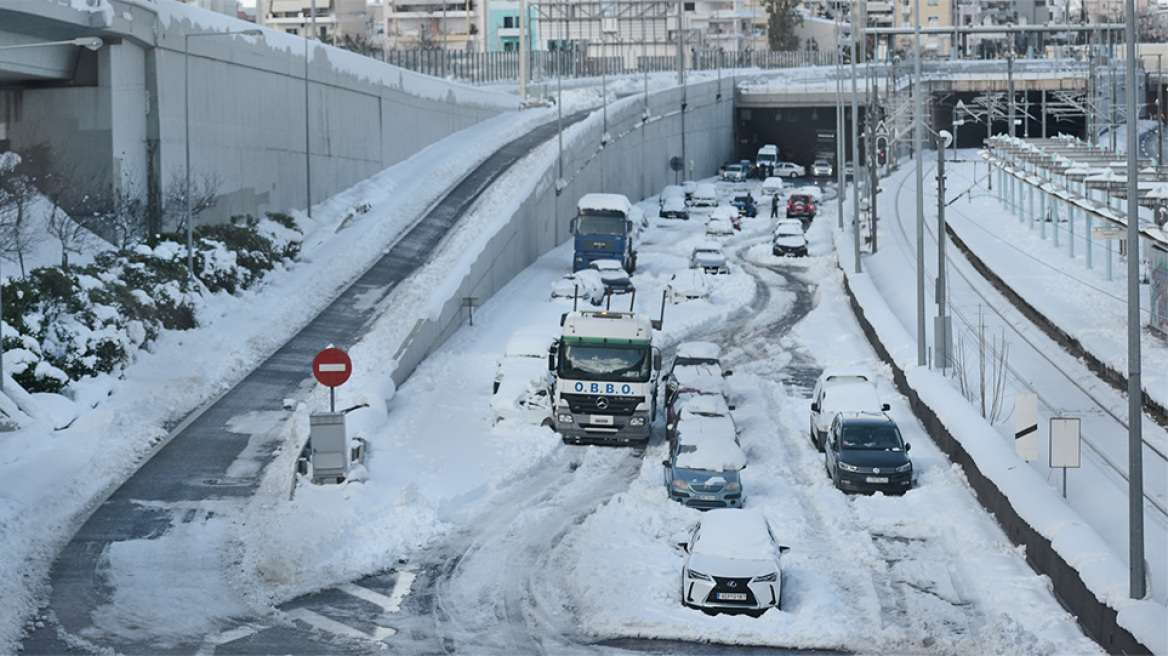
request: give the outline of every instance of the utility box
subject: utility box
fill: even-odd
[[[345,422],[345,414],[337,412],[310,414],[310,435],[309,442],[312,465],[312,483],[333,482],[342,482],[347,474],[347,452]]]

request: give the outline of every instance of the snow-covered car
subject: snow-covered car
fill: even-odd
[[[672,196],[664,199],[659,208],[659,217],[663,218],[672,219],[688,220],[689,216],[689,208],[682,197]]]
[[[723,508],[706,511],[683,547],[685,552],[681,580],[682,604],[712,614],[720,612],[749,614],[758,617],[771,608],[781,608],[781,555],[789,551],[788,547],[779,545],[765,516],[757,509]]]
[[[667,414],[666,431],[667,441],[674,441],[675,430],[681,421],[694,417],[723,417],[733,424],[733,420],[730,414],[730,407],[721,393],[713,392],[704,392],[689,388],[685,388],[670,399],[670,403],[666,407]]]
[[[774,176],[765,178],[761,185],[761,192],[762,194],[771,196],[782,193],[784,189],[784,183],[781,177]]]
[[[670,499],[691,507],[702,509],[723,508],[740,508],[746,499],[739,474],[748,462],[740,446],[734,424],[729,417],[690,415],[680,420],[675,430],[669,458],[663,461],[665,486]]]
[[[819,377],[813,390],[809,428],[810,439],[819,451],[823,451],[828,430],[835,415],[840,412],[870,412],[879,413],[889,410],[890,406],[880,401],[877,391],[877,379],[870,369],[860,366],[844,365],[825,368]]]
[[[684,391],[717,394],[728,401],[731,396],[724,378],[731,375],[733,371],[723,371],[720,360],[721,352],[719,347],[712,342],[696,341],[679,344],[668,373],[664,378],[666,406],[672,406],[676,401],[676,397]]]
[[[498,359],[490,404],[496,420],[517,419],[539,424],[550,415],[550,403],[548,394],[549,376],[547,365],[548,350],[555,338],[554,332],[529,327],[514,333],[505,346],[504,355]]]
[[[746,180],[747,172],[743,168],[741,164],[729,164],[722,170],[722,180],[728,182],[742,182]]]
[[[599,271],[591,269],[583,269],[576,272],[567,274],[552,284],[551,298],[576,298],[587,301],[593,305],[600,305],[603,301],[605,293],[605,287]]]
[[[855,167],[853,162],[846,162],[844,166],[843,170],[845,177],[850,177],[854,176],[855,172]]]
[[[797,219],[784,219],[777,222],[773,235],[772,253],[777,256],[806,256],[808,252],[808,244],[801,221]]]
[[[829,429],[825,453],[825,467],[835,486],[842,491],[869,493],[878,491],[893,494],[903,494],[913,486],[913,467],[908,455],[910,445],[904,441],[895,422],[884,413],[863,413],[845,412],[836,415]]]
[[[671,303],[677,303],[708,298],[710,294],[710,286],[708,278],[704,271],[700,269],[685,269],[674,273],[667,285],[667,296]]]
[[[833,173],[833,168],[831,163],[825,160],[816,160],[811,167],[811,175],[817,177],[830,177]]]
[[[779,177],[801,177],[806,175],[806,170],[803,166],[787,161],[782,161],[777,163],[774,167],[773,175]]]
[[[734,234],[735,230],[732,222],[728,218],[718,217],[712,217],[707,220],[705,232],[707,236],[724,236]]]
[[[729,220],[734,230],[741,230],[741,215],[737,207],[730,204],[717,206],[710,212],[710,218],[723,218]]]
[[[803,193],[796,193],[790,195],[786,208],[786,218],[801,218],[809,221],[813,219],[816,214],[816,207],[815,202],[811,195]]]
[[[624,294],[634,291],[634,286],[628,273],[624,268],[619,260],[611,259],[598,259],[591,262],[588,267],[599,272],[604,287],[610,294]]]
[[[726,258],[718,242],[707,241],[699,244],[691,251],[690,268],[699,269],[711,274],[726,274],[730,272]]]
[[[694,180],[684,180],[681,184],[684,191],[685,199],[687,201],[691,201],[692,195],[696,188],[697,184]]]
[[[718,206],[718,199],[716,187],[711,183],[699,183],[696,187],[692,195],[691,200],[693,206],[698,207],[706,206],[713,207]]]
[[[659,203],[662,204],[668,199],[673,198],[679,198],[685,201],[686,197],[686,193],[684,189],[681,185],[670,184],[665,186],[659,196]]]

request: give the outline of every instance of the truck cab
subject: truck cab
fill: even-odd
[[[661,366],[661,353],[652,345],[653,327],[649,318],[631,312],[577,311],[562,316],[562,335],[549,352],[549,368],[553,377],[552,402],[552,426],[566,443],[628,444],[642,446],[648,443],[651,424],[655,416],[657,383]]]
[[[635,271],[638,239],[641,225],[634,207],[627,197],[621,194],[591,193],[583,196],[578,202],[578,213],[572,222],[575,250],[573,260],[573,272],[588,268],[592,261],[600,259],[614,259],[620,261],[627,272],[631,274]]]

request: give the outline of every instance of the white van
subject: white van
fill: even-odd
[[[772,144],[767,144],[760,148],[757,153],[755,162],[756,166],[775,166],[779,158],[779,150],[777,146]]]
[[[713,183],[699,183],[696,187],[692,195],[692,206],[718,206],[718,199],[716,189]]]

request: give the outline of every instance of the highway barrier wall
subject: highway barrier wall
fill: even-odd
[[[1127,589],[1127,567],[1117,559],[1094,531],[1082,528],[1082,522],[1027,464],[1017,458],[1012,448],[940,373],[916,365],[916,343],[905,331],[865,274],[854,274],[850,245],[839,252],[845,287],[852,309],[867,338],[881,359],[891,366],[895,384],[934,443],[961,469],[980,503],[996,520],[1013,543],[1024,547],[1027,561],[1036,571],[1049,577],[1054,594],[1065,608],[1076,617],[1084,632],[1109,653],[1136,654],[1163,653],[1154,636],[1140,635],[1130,627],[1148,624],[1139,620],[1126,627],[1123,618],[1162,615],[1162,609],[1153,602],[1127,599],[1116,593]],[[837,232],[837,247],[851,239]],[[1034,507],[1047,509],[1042,517],[1035,516]],[[1058,549],[1061,544],[1074,550]]]
[[[603,146],[604,111],[598,108],[586,119],[564,131],[562,165],[557,140],[530,156],[543,158],[539,169],[522,184],[505,176],[496,186],[504,186],[509,193],[519,194],[514,212],[490,235],[484,235],[483,247],[442,305],[436,316],[419,322],[400,351],[393,379],[400,386],[416,366],[471,318],[464,299],[473,298],[480,305],[541,256],[571,237],[570,226],[579,197],[590,192],[624,193],[634,202],[657,194],[665,185],[681,180],[682,173],[670,169],[670,158],[682,156],[682,138],[684,121],[686,176],[694,179],[716,175],[720,164],[730,158],[733,151],[731,78],[653,92],[647,96],[648,117],[645,121],[646,96],[633,94],[610,104],[607,110],[608,140]],[[636,298],[637,310],[657,314],[660,299]],[[570,259],[564,261],[564,273],[571,271]]]

